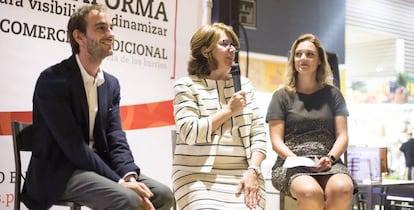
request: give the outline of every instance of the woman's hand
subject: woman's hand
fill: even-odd
[[[247,101],[246,100],[245,92],[242,90],[233,94],[231,98],[229,100],[227,104],[227,106],[231,109],[232,113],[238,113],[242,111],[246,106]]]
[[[255,209],[258,204],[260,199],[259,192],[258,176],[254,170],[247,170],[239,184],[238,189],[236,193],[238,195],[244,193],[244,199],[246,206],[250,209]]]
[[[241,113],[246,105],[246,101],[245,92],[242,90],[235,93],[232,96],[229,100],[228,100],[226,105],[223,105],[222,109],[215,113],[211,115],[212,121],[212,130],[214,131],[217,129],[225,122],[233,116],[237,114]]]
[[[329,170],[332,166],[332,163],[330,159],[328,159],[330,158],[325,156],[316,161],[317,167],[313,169],[315,170],[313,171],[318,172]]]

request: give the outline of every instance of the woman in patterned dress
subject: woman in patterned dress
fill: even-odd
[[[332,85],[332,74],[327,59],[326,53],[319,39],[311,34],[304,34],[293,43],[289,60],[285,85],[274,93],[268,108],[266,119],[269,125],[270,136],[272,147],[278,155],[272,170],[272,182],[275,188],[297,200],[301,210],[348,210],[351,204],[353,192],[357,185],[348,172],[340,157],[347,149],[348,143],[347,116],[349,115],[344,98],[338,88]],[[286,157],[304,156],[315,159],[315,167],[301,167],[285,168],[283,165]]]
[[[229,72],[239,45],[239,40],[231,28],[220,22],[200,28],[193,36],[191,40],[191,56],[188,67],[189,76],[178,79],[174,85],[175,94],[174,103],[174,110],[177,133],[177,137],[173,163],[173,186],[177,207],[182,210],[205,209],[231,210],[252,209],[265,209],[265,193],[264,180],[259,168],[266,155],[266,130],[264,126],[264,120],[257,105],[252,85],[247,78],[241,77],[242,90],[235,93],[232,76]]]

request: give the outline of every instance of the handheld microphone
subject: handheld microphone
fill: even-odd
[[[234,91],[237,92],[241,90],[241,86],[240,73],[240,68],[238,63],[234,63],[233,65],[232,63],[230,74],[231,72],[233,80],[234,86]]]

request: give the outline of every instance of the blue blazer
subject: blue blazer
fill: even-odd
[[[140,174],[140,169],[135,163],[127,141],[125,133],[122,129],[119,110],[120,94],[120,86],[118,80],[113,76],[104,72],[105,82],[98,89],[98,111],[95,122],[94,134],[95,152],[89,148],[89,122],[88,105],[82,77],[76,59],[73,54],[71,57],[43,71],[38,78],[35,88],[33,99],[33,150],[22,192],[22,200],[29,209],[48,209],[62,194],[68,180],[76,169],[95,172],[116,182],[128,172],[134,171]]]

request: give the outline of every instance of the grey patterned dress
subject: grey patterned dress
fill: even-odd
[[[294,152],[298,156],[318,157],[319,158],[328,154],[336,139],[335,134],[335,116],[340,115],[348,116],[349,115],[344,98],[338,88],[331,86],[327,86],[311,94],[304,94],[298,93],[290,94],[284,89],[277,90],[273,95],[267,111],[266,121],[277,120],[285,120],[285,134],[284,141],[288,148]],[[330,170],[322,172],[312,172],[305,168],[299,167],[287,169],[282,167],[284,160],[278,156],[272,170],[272,183],[275,188],[286,195],[290,195],[289,186],[293,178],[303,174],[312,175],[323,175],[341,173],[350,175],[346,167],[340,159],[332,166]],[[354,180],[354,189],[358,188]]]

